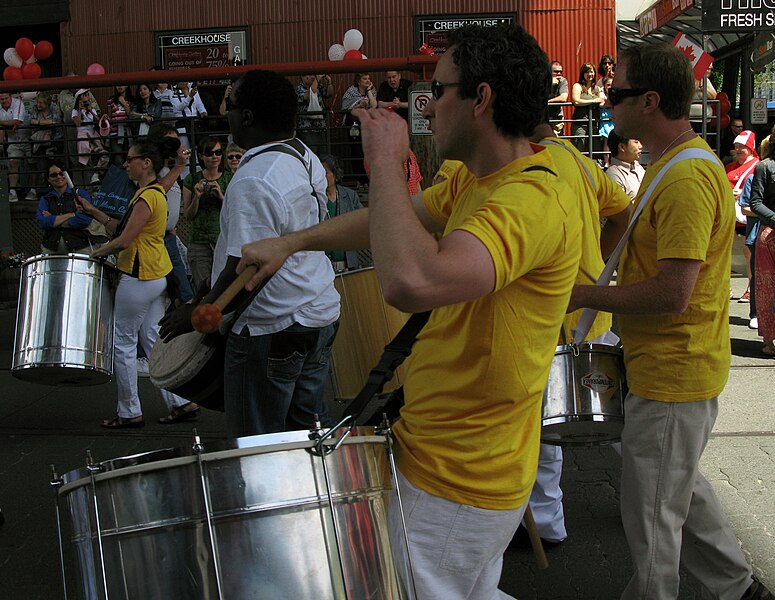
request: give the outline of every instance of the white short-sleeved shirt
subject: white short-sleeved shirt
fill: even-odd
[[[12,98],[11,103],[8,109],[5,109],[0,106],[0,121],[18,120],[20,123],[24,123],[26,118],[26,111],[23,102],[18,98]],[[8,129],[6,132],[6,139],[10,142],[17,142],[25,140],[22,134],[22,130],[14,130]]]
[[[244,155],[240,167],[228,186],[220,218],[221,229],[214,253],[212,281],[216,280],[225,266],[228,256],[240,257],[242,245],[261,239],[277,237],[315,225],[327,214],[326,179],[324,168],[317,157],[305,146],[304,164],[298,158],[279,152],[257,153],[273,143],[251,149]],[[232,332],[239,333],[246,324],[251,335],[264,335],[283,330],[295,322],[308,327],[322,327],[337,321],[340,308],[339,295],[333,285],[334,275],[332,265],[323,251],[302,251],[291,256],[233,325]],[[314,196],[306,164],[311,166]]]

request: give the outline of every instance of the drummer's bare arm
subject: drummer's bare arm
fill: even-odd
[[[75,201],[77,210],[91,217],[104,226],[108,234],[114,234],[118,227],[119,221],[116,220],[97,208],[82,196],[77,196]]]
[[[138,235],[151,217],[151,209],[142,197],[135,202],[130,216],[120,235],[113,239],[103,246],[91,252],[91,257],[97,257],[106,256],[118,252],[127,248]]]
[[[658,261],[659,271],[656,276],[629,285],[613,286],[574,285],[569,305],[568,312],[587,307],[617,314],[679,314],[685,311],[688,306],[702,263],[698,260],[682,259],[667,259]]]
[[[340,215],[307,229],[289,234],[279,238],[268,238],[244,245],[242,249],[242,258],[236,270],[240,274],[248,264],[255,264],[259,266],[259,270],[246,286],[251,291],[260,281],[279,270],[287,258],[297,252],[307,250],[319,251],[354,250],[369,248],[369,209],[363,208]],[[422,200],[422,191],[411,198],[416,216],[426,230],[432,233],[440,233],[444,226],[431,217]]]
[[[603,258],[607,259],[613,252],[627,228],[629,223],[631,208],[629,203],[624,210],[616,214],[608,216],[604,227],[601,233],[600,245]]]

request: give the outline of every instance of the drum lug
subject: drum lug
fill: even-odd
[[[192,452],[196,455],[201,455],[204,451],[204,446],[201,441],[201,439],[196,428],[193,428],[193,439]]]
[[[386,413],[383,413],[382,420],[379,425],[375,427],[374,431],[376,435],[388,437],[390,436],[392,432],[391,425]]]
[[[93,458],[91,451],[87,449],[86,469],[92,474],[102,473],[105,469],[101,463],[96,463]]]
[[[580,349],[577,343],[575,341],[570,344],[570,347],[572,351],[574,357],[579,357],[580,353]]]

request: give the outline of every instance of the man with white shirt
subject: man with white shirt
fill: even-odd
[[[642,153],[642,145],[639,140],[621,137],[614,131],[610,131],[608,139],[608,143],[611,155],[611,163],[605,173],[618,184],[633,201],[636,196],[646,170],[638,161]]]
[[[318,419],[324,426],[331,425],[323,398],[331,350],[338,326],[340,304],[331,263],[323,251],[308,251],[293,255],[254,298],[244,291],[231,306],[250,302],[231,327],[226,346],[224,365],[224,402],[229,432],[233,437],[312,428]],[[327,217],[326,176],[323,166],[307,146],[294,137],[297,102],[295,89],[287,79],[275,73],[253,70],[235,83],[227,103],[227,115],[235,143],[248,149],[227,189],[220,217],[220,232],[213,256],[212,289],[200,302],[212,303],[235,278],[242,246],[257,239],[275,238],[313,226]],[[162,321],[161,335],[166,339],[190,329],[190,313],[197,300]]]
[[[15,188],[18,187],[20,159],[24,158],[28,148],[25,137],[18,129],[25,121],[26,113],[23,103],[19,98],[13,98],[7,93],[0,93],[0,130],[5,138],[5,152],[9,160],[9,167],[8,184],[9,188],[8,197],[9,202],[15,202],[19,199]]]

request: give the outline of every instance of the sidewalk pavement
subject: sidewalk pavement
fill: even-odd
[[[101,419],[115,415],[115,383],[83,388],[50,387],[21,382],[9,375],[16,309],[0,308],[0,504],[6,521],[0,532],[0,599],[51,600],[63,598],[56,532],[54,495],[49,485],[51,463],[60,474],[85,465],[87,450],[99,461],[167,447],[190,446],[194,425],[206,444],[225,437],[225,424],[222,414],[204,411],[195,424],[159,425],[155,421],[165,413],[160,396],[147,379],[141,379],[140,389],[147,425],[141,430],[106,431],[99,426]],[[702,469],[715,488],[726,513],[756,573],[771,589],[775,589],[775,404],[775,360],[762,356],[756,332],[747,328],[748,305],[732,301],[730,327],[733,355],[729,383],[721,397],[719,418],[702,461]],[[566,448],[563,481],[568,541],[548,552],[550,568],[539,572],[530,550],[509,550],[505,557],[501,588],[521,600],[617,599],[632,571],[619,514],[619,457],[610,447]],[[701,599],[701,585],[686,574],[682,579],[680,600]],[[736,298],[746,289],[743,277],[731,278]],[[67,584],[72,599],[75,586],[71,576]],[[66,546],[68,565],[72,566],[72,550]]]

